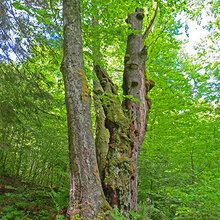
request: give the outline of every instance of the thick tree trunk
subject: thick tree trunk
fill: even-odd
[[[97,77],[94,83],[96,121],[96,145],[93,137],[90,113],[90,98],[83,69],[83,58],[81,32],[80,4],[80,0],[64,0],[63,8],[64,24],[64,56],[61,68],[64,77],[67,114],[68,121],[70,166],[70,198],[68,210],[68,217],[70,220],[78,208],[81,217],[87,217],[94,218],[98,212],[109,209],[110,207],[116,207],[120,209],[128,216],[128,210],[137,211],[137,160],[143,140],[145,136],[147,119],[147,114],[150,108],[150,101],[146,94],[154,85],[153,81],[147,80],[145,74],[145,63],[147,55],[147,50],[143,43],[144,39],[148,34],[151,27],[150,25],[144,35],[138,34],[132,34],[128,36],[123,81],[123,89],[126,99],[122,104],[118,96],[117,86],[113,83],[106,70],[101,67],[97,61],[94,62],[94,70]],[[144,15],[142,9],[137,8],[135,13],[128,15],[127,23],[131,24],[132,30],[141,30]],[[98,59],[98,50],[94,52]],[[97,167],[96,155],[97,153],[98,166]],[[95,45],[96,50],[99,45]],[[134,102],[131,97],[135,98]]]
[[[98,160],[100,174],[105,195],[109,203],[112,207],[116,206],[120,209],[127,215],[127,210],[137,211],[137,159],[146,133],[147,115],[151,104],[150,100],[147,96],[148,91],[154,86],[154,82],[146,79],[145,70],[145,63],[147,56],[147,50],[144,44],[144,37],[140,34],[132,34],[128,36],[124,70],[123,85],[124,95],[132,97],[139,101],[133,101],[127,97],[122,106],[118,97],[117,88],[111,80],[106,70],[97,64],[94,68],[98,79],[94,83],[96,118],[96,149]],[[137,8],[135,13],[128,15],[127,23],[131,24],[132,30],[141,30],[144,15],[142,9]]]
[[[83,58],[81,32],[80,0],[63,0],[64,38],[64,56],[61,68],[63,75],[65,87],[65,95],[67,112],[69,144],[70,170],[70,194],[68,212],[69,219],[73,219],[72,215],[76,214],[78,209],[80,216],[93,218],[103,209],[108,205],[105,200],[103,194],[96,160],[95,149],[90,112],[90,98],[87,86],[85,75],[83,71]]]
[[[98,79],[95,83],[96,86],[94,90],[97,97],[95,98],[96,116],[96,147],[97,155],[99,158],[99,169],[102,179],[102,184],[105,195],[109,203],[113,207],[117,207],[122,210],[129,210],[130,208],[129,181],[132,171],[132,166],[130,158],[128,157],[129,153],[129,139],[128,135],[129,131],[129,120],[125,115],[119,99],[117,95],[117,87],[113,83],[105,70],[98,65],[95,65],[95,71]]]
[[[132,97],[139,100],[135,102],[127,98],[124,103],[125,108],[129,110],[128,113],[131,118],[130,129],[130,134],[131,142],[129,152],[129,156],[131,159],[133,167],[133,171],[132,175],[130,179],[131,200],[132,200],[131,206],[131,210],[136,211],[137,209],[137,177],[138,179],[137,170],[137,161],[138,157],[145,135],[146,131],[147,119],[147,113],[149,109],[147,102],[146,86],[145,63],[147,56],[147,50],[143,43],[143,39],[141,34],[137,35],[131,34],[128,36],[126,53],[124,63],[123,89],[124,95],[132,95]],[[135,13],[129,14],[127,19],[127,23],[131,24],[131,28],[134,30],[141,30],[143,22],[144,15],[142,9],[137,8]]]

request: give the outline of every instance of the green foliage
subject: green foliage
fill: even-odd
[[[144,215],[141,215],[136,213],[132,211],[128,211],[127,215],[128,214],[129,215],[130,213],[130,217],[129,218],[125,216],[122,212],[123,211],[121,211],[116,208],[114,208],[112,213],[111,214],[112,217],[117,220],[127,220],[133,217],[135,219],[143,219]]]
[[[170,49],[168,57],[165,52],[160,58],[155,59],[156,65],[152,63],[148,66],[148,70],[156,84],[156,86],[151,94],[151,98],[153,103],[146,137],[139,160],[139,213],[149,212],[149,218],[156,219],[160,217],[167,219],[219,219],[219,213],[217,183],[219,177],[218,164],[219,150],[217,146],[219,145],[219,137],[216,131],[219,114],[217,106],[218,99],[215,85],[217,82],[214,76],[215,70],[211,68],[205,69],[205,73],[201,74],[201,66],[200,61],[195,56],[193,59],[182,53],[180,56]],[[158,66],[157,70],[151,67]],[[172,66],[175,62],[176,67]],[[160,64],[160,62],[167,65]]]
[[[64,215],[57,215],[56,218],[56,220],[64,220],[65,216],[64,218]]]
[[[64,187],[62,190],[62,188],[57,192],[54,191],[52,187],[51,189],[51,193],[50,194],[53,201],[56,207],[57,211],[58,211],[68,206],[69,193],[68,189],[64,189]]]
[[[217,55],[219,36],[219,5],[218,1],[145,1],[130,0],[124,1],[118,0],[112,1],[82,0],[82,24],[85,70],[91,94],[93,87],[93,63],[98,62],[106,68],[114,83],[119,86],[118,95],[110,97],[108,93],[100,96],[106,103],[110,100],[119,97],[121,104],[125,98],[129,98],[133,101],[139,101],[132,97],[125,97],[121,89],[123,74],[123,61],[126,48],[126,38],[131,31],[125,21],[128,12],[133,13],[136,7],[143,7],[145,11],[144,27],[147,27],[154,13],[156,2],[160,8],[155,25],[145,42],[148,48],[148,58],[146,64],[146,76],[155,81],[156,85],[149,95],[153,103],[149,117],[148,131],[139,160],[139,194],[138,214],[129,212],[134,218],[169,219],[220,219],[218,182],[219,178],[219,135],[218,131],[219,110],[218,106],[219,100],[219,61]],[[27,1],[10,1],[12,5],[5,0],[0,3],[1,13],[1,28],[0,75],[0,130],[0,180],[6,174],[13,176],[12,180],[4,186],[4,193],[0,195],[0,219],[48,219],[49,214],[57,212],[67,206],[69,180],[68,175],[68,151],[66,117],[63,80],[59,69],[62,58],[61,46],[62,38],[61,0]],[[199,43],[195,48],[198,53],[194,56],[186,54],[182,49],[184,42],[176,40],[176,36],[181,34],[181,28],[185,27],[187,32],[188,27],[175,17],[184,12],[188,18],[201,23],[203,13],[206,8],[206,14],[211,14],[213,19],[203,27],[210,32],[208,37]],[[12,184],[19,178],[26,182],[49,186],[53,188],[35,187],[25,184],[18,187]],[[100,47],[99,61],[92,53],[95,41]],[[112,215],[115,219],[125,219],[117,208]],[[95,15],[100,24],[95,29],[91,24]],[[64,219],[63,213],[59,213],[55,219]],[[95,128],[95,114],[93,110],[93,123]],[[16,56],[13,63],[12,54]]]
[[[11,182],[12,178],[4,177],[0,183],[1,188],[0,201],[0,218],[3,219],[11,219],[9,218],[16,219],[53,219],[56,213],[56,208],[51,199],[50,195],[51,191],[49,187],[44,187],[26,183],[18,181],[18,180],[14,183],[10,185],[5,185],[5,183]]]
[[[132,211],[129,211],[129,214],[136,219],[141,218],[142,218],[142,216]]]
[[[66,134],[66,126],[65,107],[63,89],[62,78],[57,65],[60,58],[60,51],[52,52],[55,48],[47,48],[41,49],[36,46],[33,50],[33,58],[28,60],[21,66],[16,67],[10,64],[1,63],[1,110],[1,143],[3,147],[0,150],[0,156],[2,159],[0,163],[3,174],[7,169],[7,173],[11,175],[21,176],[24,180],[32,181],[49,185],[62,185],[68,178],[68,152]],[[36,48],[39,52],[35,52]]]
[[[116,208],[114,208],[113,213],[112,211],[111,216],[116,220],[128,220],[128,218],[123,215],[121,211]]]

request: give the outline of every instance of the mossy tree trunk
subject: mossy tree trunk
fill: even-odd
[[[85,217],[94,218],[98,212],[107,210],[114,206],[124,211],[124,213],[129,210],[136,211],[137,207],[137,160],[140,149],[145,136],[147,120],[147,115],[150,108],[150,101],[146,94],[154,85],[153,81],[146,79],[145,70],[145,63],[147,56],[147,52],[144,42],[149,26],[144,35],[138,34],[129,34],[127,42],[127,47],[124,64],[123,91],[126,98],[122,104],[118,96],[118,89],[109,76],[106,70],[102,68],[96,60],[94,63],[94,69],[96,76],[94,83],[96,123],[96,140],[95,144],[92,129],[90,111],[90,96],[87,88],[86,79],[83,69],[83,58],[81,29],[80,0],[63,0],[63,6],[64,30],[64,56],[61,66],[64,80],[68,125],[70,166],[70,194],[69,205],[67,214],[69,219],[78,211],[81,217]],[[132,30],[141,30],[144,16],[142,9],[137,8],[135,13],[128,15],[127,23],[131,24]],[[135,98],[135,102],[127,96]]]
[[[94,66],[97,78],[94,83],[96,118],[96,149],[97,157],[102,184],[103,189],[108,202],[112,207],[116,207],[124,211],[125,214],[127,210],[137,211],[137,160],[146,132],[148,112],[151,106],[151,102],[147,95],[148,91],[154,86],[154,81],[146,79],[145,68],[145,64],[147,56],[147,49],[144,45],[144,41],[156,18],[158,7],[155,13],[154,20],[146,30],[143,35],[129,34],[127,42],[127,48],[124,63],[123,90],[124,95],[132,99],[126,98],[122,105],[120,102],[116,87],[105,70],[97,63]],[[141,30],[144,16],[142,9],[137,8],[135,13],[129,14],[126,22],[130,24],[133,30]]]

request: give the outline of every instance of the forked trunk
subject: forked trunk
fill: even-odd
[[[74,215],[78,212],[81,217],[85,217],[94,218],[101,211],[109,210],[110,206],[119,208],[126,214],[128,210],[136,211],[137,207],[137,160],[143,140],[145,136],[147,119],[147,114],[150,108],[150,101],[147,96],[147,93],[154,85],[153,81],[147,80],[145,74],[145,63],[147,55],[147,50],[143,43],[145,35],[149,33],[150,28],[148,28],[144,35],[138,34],[129,34],[127,42],[127,47],[124,65],[123,88],[123,92],[126,98],[122,104],[118,96],[117,87],[112,81],[107,72],[95,61],[94,68],[97,77],[94,83],[96,122],[96,154],[92,128],[90,110],[90,96],[87,88],[86,79],[83,69],[83,57],[81,31],[80,0],[64,0],[63,5],[64,29],[64,56],[61,68],[65,85],[65,94],[68,124],[70,167],[70,194],[68,212],[68,219],[74,219]],[[128,15],[127,23],[131,24],[132,30],[141,30],[144,15],[142,9],[137,8],[135,13]]]
[[[123,88],[123,92],[126,97],[133,97],[131,98],[126,98],[122,105],[118,97],[117,88],[110,78],[106,70],[97,64],[94,67],[98,79],[94,83],[96,118],[96,149],[98,160],[100,174],[105,195],[109,203],[112,207],[116,207],[124,211],[125,214],[127,210],[137,211],[137,159],[146,133],[147,115],[150,108],[150,100],[147,96],[147,92],[154,86],[154,82],[146,79],[145,70],[145,63],[147,56],[147,50],[144,44],[144,40],[142,34],[129,34],[127,42],[127,47],[124,65]],[[142,9],[137,8],[135,13],[128,15],[127,23],[131,24],[132,30],[141,30],[144,16]]]

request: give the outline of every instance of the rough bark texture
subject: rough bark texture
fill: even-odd
[[[96,119],[96,139],[95,144],[97,159],[100,177],[100,178],[103,183],[104,179],[104,176],[106,160],[107,155],[109,147],[108,143],[109,143],[110,134],[109,130],[105,127],[105,114],[104,110],[102,106],[102,102],[100,100],[97,96],[94,96],[95,111]],[[98,83],[98,79],[97,79],[95,80],[94,81],[94,91],[97,95],[99,94],[100,95],[104,93],[104,92],[99,82]]]
[[[126,99],[124,103],[124,108],[128,110],[128,114],[131,119],[130,128],[130,135],[131,141],[129,151],[129,158],[131,158],[133,170],[130,180],[130,190],[131,200],[132,200],[130,209],[133,211],[137,211],[137,182],[138,178],[137,169],[137,161],[146,132],[147,128],[148,113],[151,107],[151,101],[147,95],[150,90],[155,86],[155,82],[151,80],[147,79],[145,71],[145,65],[147,57],[147,48],[144,44],[144,40],[148,35],[156,19],[158,11],[158,5],[154,16],[144,34],[145,35],[137,34],[131,34],[128,36],[127,43],[126,54],[124,60],[123,90],[124,95],[130,95],[134,98],[140,100],[135,102],[131,100]],[[129,14],[126,22],[131,25],[131,29],[136,30],[142,30],[143,20],[144,16],[143,9],[137,8],[135,13]]]
[[[147,56],[147,50],[144,44],[144,36],[140,34],[129,34],[127,42],[127,47],[124,64],[123,89],[124,95],[132,97],[139,101],[133,101],[127,97],[122,104],[118,96],[117,86],[113,83],[106,70],[101,67],[96,60],[94,63],[94,70],[96,74],[96,78],[94,82],[94,98],[96,118],[96,144],[94,144],[91,121],[90,110],[90,98],[83,69],[83,59],[81,31],[80,0],[64,0],[63,5],[64,27],[64,56],[61,68],[64,77],[66,105],[67,110],[69,139],[70,173],[70,197],[68,211],[68,218],[73,219],[72,215],[76,214],[76,210],[79,210],[81,217],[85,217],[94,218],[98,212],[107,210],[112,207],[116,207],[127,213],[128,210],[137,211],[137,160],[143,140],[145,136],[147,120],[147,114],[151,106],[151,102],[147,95],[148,91],[154,86],[154,82],[145,78],[145,63]],[[135,13],[128,15],[127,23],[131,24],[131,29],[136,30],[141,30],[144,16],[142,9],[137,8]],[[97,58],[99,45],[95,45],[96,51],[94,51]]]
[[[73,219],[72,215],[76,214],[78,209],[80,213],[80,216],[94,218],[98,212],[108,207],[108,203],[105,201],[102,189],[96,160],[94,139],[91,122],[90,109],[90,98],[87,86],[85,75],[83,71],[83,55],[82,50],[81,27],[80,4],[80,0],[63,0],[63,7],[64,29],[64,56],[61,68],[63,74],[65,86],[65,96],[67,112],[68,122],[69,149],[70,165],[70,189],[68,213],[68,218]]]
[[[129,110],[129,115],[131,118],[130,130],[131,134],[131,143],[129,151],[129,156],[131,159],[133,167],[133,173],[130,179],[131,199],[132,201],[131,206],[131,210],[136,211],[137,209],[137,161],[138,157],[145,135],[146,131],[147,119],[147,114],[149,107],[147,103],[146,95],[146,88],[145,63],[147,56],[147,50],[143,43],[142,35],[129,34],[127,42],[127,47],[124,62],[123,89],[124,95],[131,95],[140,101],[134,102],[128,99],[124,103],[125,108]],[[144,15],[142,9],[137,8],[135,13],[128,15],[127,23],[131,25],[132,30],[141,30],[143,22]]]
[[[104,191],[106,197],[109,203],[113,207],[117,207],[120,209],[127,210],[130,208],[129,183],[129,178],[132,172],[131,161],[128,156],[129,144],[129,139],[127,135],[129,132],[129,121],[124,114],[120,101],[117,95],[117,87],[113,83],[104,69],[97,65],[95,67],[95,71],[98,77],[97,86],[95,90],[96,95],[102,97],[96,100],[96,118],[97,126],[96,151],[101,152],[100,148],[106,147],[104,154],[97,153],[98,156],[105,156],[102,160],[101,164],[99,164],[99,168],[102,178],[102,184]],[[102,132],[102,137],[97,136]],[[100,146],[100,137],[102,141]]]
[[[129,34],[127,42],[127,47],[124,64],[123,89],[125,96],[128,95],[140,101],[133,101],[127,98],[122,105],[117,95],[117,88],[111,80],[106,70],[97,64],[94,67],[98,79],[94,83],[96,116],[96,149],[100,174],[105,195],[110,205],[113,207],[115,206],[124,211],[125,214],[127,210],[137,211],[137,160],[146,132],[147,118],[147,114],[151,106],[151,102],[147,95],[148,91],[154,86],[154,81],[146,79],[145,70],[145,63],[147,56],[147,50],[144,44],[144,37],[140,34]],[[141,30],[144,16],[142,9],[137,8],[135,13],[129,14],[126,22],[130,24],[133,30]]]

